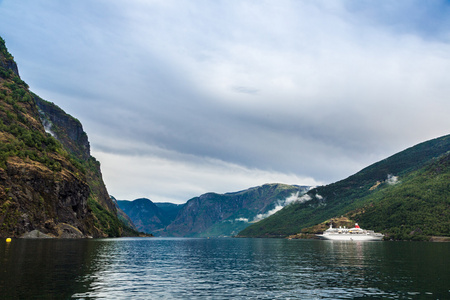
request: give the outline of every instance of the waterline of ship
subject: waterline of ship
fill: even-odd
[[[378,241],[383,239],[384,235],[380,233],[375,233],[374,231],[370,230],[361,229],[357,222],[354,228],[348,228],[344,227],[334,228],[330,224],[330,228],[324,231],[323,234],[317,234],[318,237],[325,240],[356,241]]]

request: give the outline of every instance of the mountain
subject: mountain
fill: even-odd
[[[232,236],[256,220],[266,217],[290,202],[299,200],[310,187],[278,184],[267,184],[238,192],[222,194],[208,193],[191,199],[184,204],[162,203],[153,203],[150,199],[143,198],[132,201],[122,200],[117,201],[120,208],[128,215],[139,230],[159,236]]]
[[[145,198],[141,198],[133,201],[119,200],[117,202],[119,206],[130,218],[136,226],[139,231],[149,233],[153,233],[164,228],[172,222],[183,205],[179,205],[170,203],[154,203],[150,200]]]
[[[180,210],[183,208],[184,204],[176,204],[164,202],[165,203],[160,202],[156,202],[155,204],[163,215],[164,215],[167,220],[167,224],[170,224],[177,216]]]
[[[117,214],[118,218],[125,226],[124,230],[130,230],[135,233],[138,232],[139,232],[139,230],[129,216],[120,208],[118,203],[116,199],[112,196],[110,196],[114,203],[117,211]],[[128,234],[130,235],[134,235],[133,232],[132,234]]]
[[[310,227],[340,216],[346,216],[355,221],[359,222],[361,226],[383,232],[388,238],[405,240],[414,239],[428,239],[433,235],[450,236],[450,173],[448,164],[450,147],[450,135],[428,141],[407,149],[372,165],[345,179],[329,185],[317,187],[306,193],[310,200],[302,203],[295,203],[286,207],[274,215],[255,224],[240,232],[238,236],[253,237],[283,237],[301,232],[311,232]]]
[[[267,184],[262,186],[251,188],[243,191],[223,194],[209,193],[191,199],[182,207],[177,216],[165,229],[156,233],[163,236],[183,236],[187,237],[212,236],[231,236],[236,234],[243,229],[256,220],[263,218],[280,209],[289,202],[296,201],[311,187],[279,184]]]
[[[100,170],[100,164],[90,154],[89,142],[80,122],[52,103],[44,100],[31,92],[28,86],[19,76],[18,68],[12,56],[7,50],[4,40],[0,38],[0,236],[18,236],[37,230],[54,237],[94,237],[121,236],[125,226],[118,220],[116,208],[105,187]]]
[[[433,236],[450,236],[450,151],[438,157],[433,159],[423,167],[403,177],[400,183],[391,186],[387,189],[380,189],[366,199],[367,204],[361,209],[348,212],[348,217],[366,226],[378,231],[382,231],[389,239],[398,240],[428,240]]]

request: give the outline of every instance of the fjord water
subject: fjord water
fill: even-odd
[[[450,243],[394,242],[350,242],[307,240],[261,239],[216,239],[122,238],[115,239],[57,240],[14,240],[10,243],[0,242],[0,298],[9,299],[195,299],[350,299],[362,297],[389,299],[450,299]]]

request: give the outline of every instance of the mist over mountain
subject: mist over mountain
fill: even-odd
[[[207,237],[218,236],[232,236],[251,224],[267,217],[282,209],[286,205],[298,201],[302,201],[302,197],[310,187],[279,184],[264,184],[266,185],[251,188],[242,191],[222,194],[208,193],[193,198],[181,205],[177,205],[169,203],[155,203],[145,198],[132,201],[118,201],[119,206],[129,215],[139,230],[162,236],[178,236],[182,237],[195,236],[203,236]]]
[[[333,218],[344,216],[364,227],[383,232],[388,239],[412,240],[429,240],[433,236],[450,236],[450,134],[442,137],[424,142],[407,149],[367,167],[355,174],[343,180],[324,186],[319,186],[307,192],[308,201],[295,203],[286,207],[274,215],[255,224],[241,231],[238,236],[253,237],[283,237],[300,233],[316,233],[314,226],[323,223],[329,224]]]

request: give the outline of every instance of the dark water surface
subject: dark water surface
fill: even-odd
[[[305,240],[261,239],[198,239],[125,238],[119,239],[77,240],[14,240],[8,244],[0,240],[0,299],[236,299],[409,299],[450,299],[450,243],[388,242],[348,242]]]

